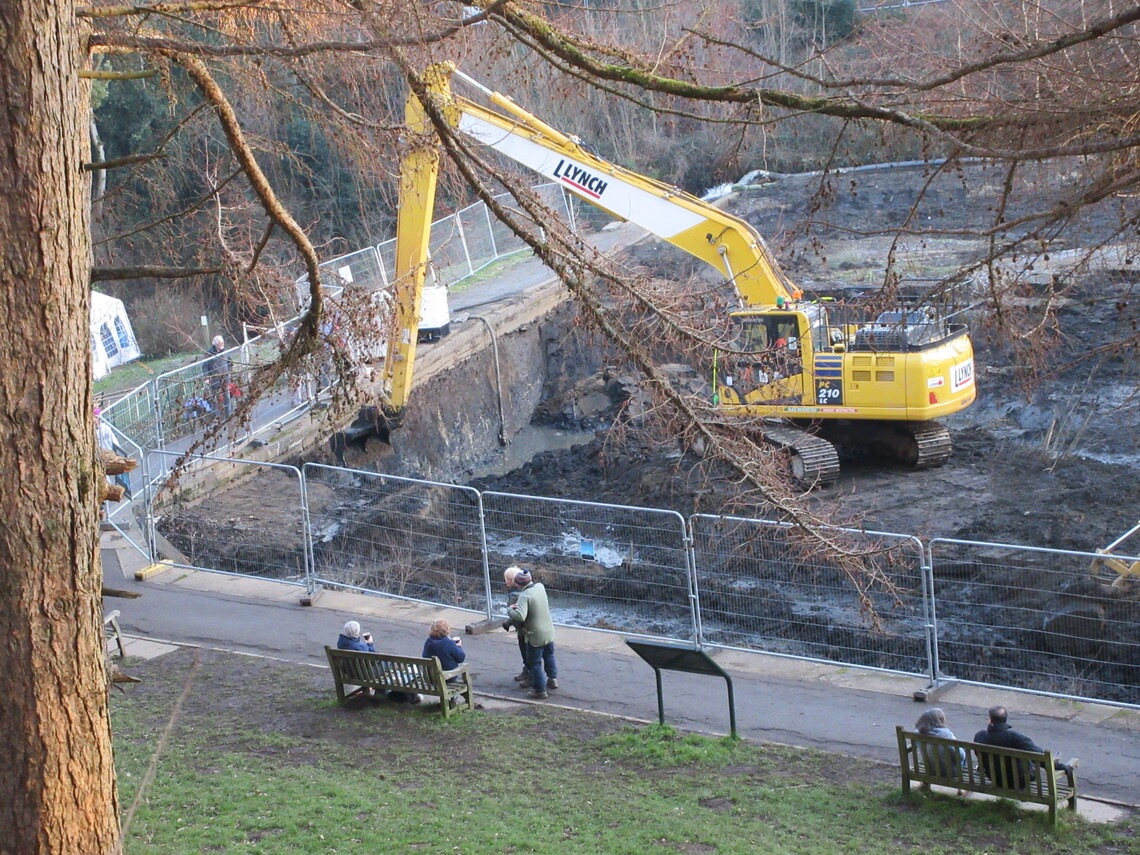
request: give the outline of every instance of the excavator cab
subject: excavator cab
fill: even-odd
[[[802,311],[733,312],[732,319],[737,326],[736,347],[741,352],[729,359],[724,371],[720,399],[725,405],[746,404],[759,400],[767,402],[776,401],[789,405],[801,403],[803,398],[805,356],[810,360],[812,345],[811,319]]]

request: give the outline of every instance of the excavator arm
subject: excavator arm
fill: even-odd
[[[761,237],[749,224],[677,188],[627,170],[588,151],[578,139],[554,129],[501,94],[488,89],[446,62],[430,66],[425,75],[428,91],[445,118],[457,130],[562,185],[569,192],[621,220],[634,223],[712,266],[735,285],[743,307],[781,306],[796,293],[772,260]],[[408,93],[405,119],[412,141],[401,163],[397,230],[394,341],[390,341],[382,380],[389,418],[396,418],[407,402],[412,383],[418,325],[428,254],[428,246],[438,171],[438,148],[430,142],[430,122],[417,95]],[[453,94],[450,85],[453,75],[482,92],[502,113]]]
[[[672,186],[660,183],[610,162],[587,150],[578,139],[555,130],[499,92],[491,91],[446,63],[432,67],[462,80],[483,92],[487,99],[504,112],[499,113],[462,97],[440,92],[457,118],[457,129],[564,187],[571,193],[623,221],[632,222],[715,268],[734,284],[745,307],[770,306],[792,299],[793,288],[772,260],[761,236],[746,222]]]
[[[386,400],[384,406],[386,418],[395,419],[407,404],[412,384],[424,284],[427,270],[431,224],[435,201],[438,172],[439,150],[430,134],[431,124],[421,102],[410,93],[405,106],[405,123],[409,133],[409,146],[401,161],[398,200],[393,332],[389,336],[387,353],[384,363],[382,385]],[[448,87],[446,68],[434,66],[427,71],[426,80],[433,91],[445,92]]]

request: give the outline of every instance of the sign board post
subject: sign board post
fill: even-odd
[[[668,670],[722,677],[726,682],[728,697],[731,737],[737,738],[736,718],[733,686],[731,678],[705,651],[697,647],[665,642],[626,639],[626,644],[654,669],[655,673],[660,724],[665,724],[661,671]]]

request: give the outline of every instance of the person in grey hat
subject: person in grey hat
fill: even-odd
[[[555,633],[546,590],[543,584],[534,582],[529,571],[521,568],[513,577],[512,584],[519,589],[518,600],[508,608],[508,619],[525,634],[525,655],[526,667],[529,672],[531,689],[527,696],[533,699],[544,699],[548,697],[547,689],[558,689],[554,644]]]

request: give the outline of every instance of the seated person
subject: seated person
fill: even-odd
[[[346,622],[338,639],[337,648],[367,652],[377,652],[373,643],[371,633],[367,632],[362,633],[359,622],[352,620]]]
[[[935,746],[923,745],[922,750],[924,765],[929,772],[945,777],[960,778],[964,767],[966,758],[964,749],[941,745]],[[931,708],[923,713],[916,723],[916,730],[920,733],[948,739],[956,739],[955,735],[946,725],[946,716],[940,708]],[[964,790],[959,790],[957,795],[965,795]]]
[[[989,724],[986,730],[979,731],[974,737],[974,742],[1007,748],[1037,752],[1043,751],[1030,738],[1012,729],[1007,722],[1007,710],[1001,706],[995,706],[989,710]],[[1001,758],[1002,762],[991,769],[992,760],[989,755],[979,751],[982,769],[986,776],[1001,786],[1024,790],[1036,777],[1037,765],[1012,758]],[[1072,766],[1055,759],[1053,768],[1068,772],[1072,772]]]
[[[337,648],[365,652],[377,652],[370,632],[362,632],[359,622],[352,620],[345,623],[337,643]],[[422,701],[422,697],[417,693],[412,693],[390,690],[386,694],[390,701],[417,704]],[[361,693],[369,698],[374,695],[374,690],[368,688]]]
[[[466,655],[461,645],[461,640],[457,637],[453,638],[449,636],[451,626],[445,619],[437,619],[430,625],[428,638],[424,643],[422,657],[426,658],[437,657],[443,670],[451,670],[456,668],[465,661]],[[462,679],[458,676],[450,678],[448,682],[454,682]]]

